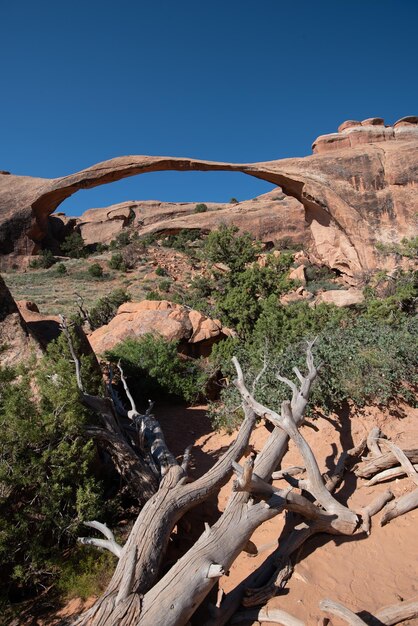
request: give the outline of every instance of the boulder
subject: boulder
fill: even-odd
[[[41,352],[40,346],[36,339],[32,336],[9,290],[0,276],[0,366],[15,366],[22,362],[27,363],[33,355],[40,356]]]
[[[338,307],[349,307],[364,303],[364,296],[362,290],[352,288],[347,290],[331,290],[322,292],[318,295],[313,303],[313,307],[320,303],[333,304]]]
[[[126,339],[134,339],[149,333],[156,334],[163,337],[169,341],[179,341],[181,351],[191,356],[207,356],[213,343],[232,335],[232,331],[222,326],[219,320],[213,320],[196,311],[166,300],[160,301],[146,300],[138,303],[132,302],[125,303],[120,306],[116,315],[108,324],[94,331],[89,337],[90,344],[97,355],[101,355]]]
[[[280,297],[280,304],[285,305],[291,304],[297,302],[310,302],[314,297],[312,293],[307,290],[302,286],[296,289],[291,291],[284,294]]]
[[[45,349],[50,342],[59,337],[61,331],[60,328],[60,320],[59,316],[41,314],[36,303],[28,301],[17,301],[16,303],[20,313],[26,324],[30,332],[36,339],[39,344]]]
[[[294,269],[290,271],[289,276],[290,279],[293,280],[300,282],[302,285],[306,285],[306,282],[305,269],[303,265],[300,265]]]

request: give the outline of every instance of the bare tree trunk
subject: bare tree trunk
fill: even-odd
[[[223,486],[228,480],[232,471],[232,462],[241,457],[247,446],[255,421],[255,415],[252,410],[246,409],[246,416],[236,440],[208,473],[192,483],[185,483],[186,476],[183,469],[178,465],[170,467],[162,482],[158,491],[145,505],[137,519],[126,543],[114,574],[106,592],[97,602],[77,623],[112,626],[116,625],[114,611],[118,611],[116,601],[131,554],[135,549],[135,557],[129,594],[139,597],[150,589],[156,580],[171,532],[178,521],[188,510],[204,501]],[[130,612],[120,624],[132,625],[132,616]]]
[[[178,465],[167,450],[158,424],[150,423],[148,428],[161,443],[153,455],[163,473],[159,489],[146,504],[139,515],[123,549],[113,577],[104,595],[74,623],[81,626],[181,626],[186,624],[209,592],[245,547],[254,530],[262,523],[284,511],[294,512],[301,521],[280,545],[273,559],[268,559],[270,581],[264,574],[252,576],[256,588],[246,590],[245,606],[266,601],[291,575],[290,555],[308,538],[317,532],[350,535],[358,531],[370,532],[370,520],[393,496],[389,490],[356,513],[336,500],[332,494],[341,479],[347,463],[364,448],[365,442],[342,454],[333,475],[323,479],[312,450],[298,429],[303,420],[311,386],[317,374],[310,345],[307,354],[308,375],[304,377],[295,369],[300,386],[287,379],[277,376],[292,390],[292,401],[282,403],[280,413],[261,405],[247,389],[239,363],[234,359],[237,375],[236,385],[242,397],[245,419],[235,441],[209,472],[194,482],[188,482],[186,472],[188,452],[182,466]],[[230,477],[232,470],[237,474],[232,494],[222,515],[212,527],[208,526],[194,545],[171,568],[162,578],[158,579],[161,561],[173,528],[183,514],[217,491]],[[307,477],[302,479],[282,473],[291,485],[283,490],[270,484],[271,475],[280,463],[291,437],[303,459]],[[381,455],[380,433],[375,428],[368,438],[373,460],[360,465],[374,464],[372,473],[400,462],[404,470],[414,479],[414,469],[407,454],[390,444],[391,453]],[[248,459],[242,467],[236,463],[247,447],[256,415],[273,423],[274,429],[255,461]],[[213,618],[206,626],[223,626],[241,604],[246,585],[241,585],[218,603]],[[338,610],[351,625],[365,624],[360,618],[340,605],[328,602],[327,611]],[[127,389],[132,408],[128,415],[145,432],[146,416],[139,416]],[[161,457],[161,445],[165,452]]]

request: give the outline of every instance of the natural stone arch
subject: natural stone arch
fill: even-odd
[[[316,258],[352,277],[376,267],[375,241],[384,241],[395,232],[398,239],[414,234],[412,217],[418,206],[417,171],[415,165],[418,143],[418,125],[407,121],[409,126],[383,132],[379,126],[368,125],[343,128],[339,132],[344,135],[344,148],[338,148],[334,135],[320,138],[321,152],[308,157],[255,163],[238,164],[169,157],[135,156],[117,157],[65,177],[53,179],[44,179],[0,174],[0,253],[26,254],[34,250],[46,234],[48,217],[66,199],[81,189],[87,189],[144,173],[160,171],[237,171],[266,181],[281,187],[286,194],[294,197],[303,204],[316,247]]]

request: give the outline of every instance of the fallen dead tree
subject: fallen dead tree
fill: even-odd
[[[404,621],[418,617],[418,600],[414,600],[407,602],[403,602],[383,608],[373,615],[364,611],[355,613],[339,602],[328,599],[325,599],[320,602],[319,607],[325,613],[336,616],[344,621],[350,626],[393,626]],[[255,621],[278,624],[282,626],[305,626],[304,622],[286,612],[276,608],[267,608],[243,611],[235,614],[231,621],[231,624],[238,624],[244,622]],[[321,621],[324,626],[330,622],[327,617]]]
[[[186,625],[198,607],[245,547],[255,529],[265,521],[283,512],[292,513],[295,521],[293,528],[263,568],[229,594],[219,594],[217,605],[211,607],[212,617],[207,624],[218,626],[226,623],[242,604],[252,606],[263,604],[285,584],[292,572],[291,557],[309,537],[318,532],[340,535],[370,532],[371,518],[394,497],[389,490],[358,511],[351,510],[336,499],[333,493],[347,469],[366,448],[367,441],[342,454],[333,473],[325,478],[321,474],[314,453],[300,431],[311,388],[317,374],[310,343],[307,350],[307,373],[304,377],[298,369],[294,371],[299,383],[277,376],[291,389],[292,399],[282,403],[280,413],[259,403],[248,389],[239,362],[234,359],[237,375],[236,385],[241,395],[245,417],[236,439],[212,468],[200,478],[191,482],[187,474],[188,450],[185,454],[183,464],[179,464],[167,448],[159,425],[149,412],[145,416],[138,413],[121,370],[120,375],[132,408],[125,413],[138,432],[139,443],[134,446],[141,449],[141,439],[148,437],[151,443],[149,464],[160,477],[158,490],[151,496],[142,509],[124,546],[116,545],[109,530],[96,522],[89,524],[105,534],[107,540],[88,539],[83,541],[112,549],[119,559],[115,572],[105,592],[90,609],[73,622],[78,626],[177,626]],[[215,493],[228,481],[233,471],[236,475],[232,493],[224,512],[212,527],[207,526],[197,542],[161,578],[160,567],[173,528],[185,513]],[[296,478],[302,468],[294,468],[288,473],[281,469],[281,475],[290,484],[284,489],[271,484],[272,473],[278,468],[287,449],[289,437],[297,447],[304,462],[305,478]],[[239,466],[238,461],[244,454],[257,416],[272,424],[273,430],[260,453]],[[372,456],[380,455],[380,439],[374,434],[368,438]],[[99,399],[83,398],[88,405],[100,404]],[[79,387],[82,393],[82,383],[78,372]],[[397,452],[390,451],[396,462]]]

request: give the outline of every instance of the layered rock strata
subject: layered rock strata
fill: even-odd
[[[311,251],[319,262],[326,264],[351,278],[358,277],[376,268],[381,262],[374,247],[377,242],[394,243],[416,234],[416,214],[418,209],[418,118],[410,116],[400,120],[392,126],[385,126],[381,118],[370,118],[361,122],[349,121],[340,126],[338,133],[320,137],[314,143],[312,156],[246,164],[221,163],[182,158],[139,156],[119,157],[93,166],[75,174],[55,179],[45,179],[0,174],[0,249],[3,265],[11,263],[14,256],[34,253],[49,234],[48,217],[55,211],[62,201],[78,191],[143,173],[166,170],[238,171],[270,182],[281,187],[285,193],[302,203],[312,239]]]

